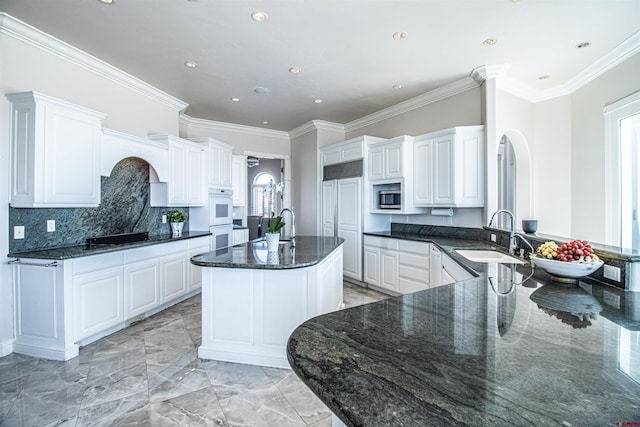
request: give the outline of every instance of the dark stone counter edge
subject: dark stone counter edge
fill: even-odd
[[[226,262],[202,261],[195,259],[198,257],[202,255],[202,253],[191,258],[190,262],[195,265],[203,267],[229,268],[240,269],[278,270],[295,269],[309,267],[318,264],[337,249],[345,240],[342,238],[337,238],[338,242],[331,250],[325,253],[319,254],[313,260],[291,264],[268,264],[246,263],[242,264]],[[242,244],[243,245],[251,245],[252,241]],[[256,239],[258,242],[260,239]]]
[[[78,245],[52,248],[35,251],[9,253],[6,257],[11,258],[47,259],[62,260],[115,252],[129,249],[168,243],[202,237],[211,235],[210,231],[188,231],[179,236],[174,236],[171,234],[166,234],[150,237],[149,240],[110,246],[103,246],[88,248],[84,245]]]

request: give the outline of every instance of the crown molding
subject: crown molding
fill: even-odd
[[[30,45],[82,67],[127,88],[131,89],[150,98],[178,111],[186,110],[188,104],[109,64],[79,49],[3,12],[0,12],[0,33]]]
[[[470,77],[480,86],[485,80],[490,79],[496,79],[502,76],[506,75],[507,70],[510,68],[510,64],[502,64],[498,65],[483,65],[472,70]]]
[[[313,120],[308,122],[307,122],[302,125],[291,130],[289,133],[290,138],[296,138],[313,131],[318,130],[323,130],[327,131],[345,133],[345,125],[333,122],[318,120]]]
[[[471,77],[465,77],[415,97],[350,122],[345,125],[345,132],[351,132],[359,129],[382,121],[411,111],[436,102],[467,91],[479,87],[478,83]]]
[[[632,56],[640,52],[640,31],[638,31],[588,67],[565,83],[564,86],[569,93],[573,92],[580,88],[621,63],[628,59]]]
[[[179,119],[181,125],[191,126],[195,126],[213,131],[218,131],[236,133],[272,138],[283,139],[289,142],[289,132],[281,131],[231,123],[214,121],[205,119],[194,118],[182,113]]]

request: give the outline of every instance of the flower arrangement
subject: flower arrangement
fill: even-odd
[[[285,226],[285,222],[284,222],[282,217],[281,216],[277,216],[277,217],[272,214],[272,215],[269,219],[267,225],[267,232],[270,233],[279,233],[280,230]]]

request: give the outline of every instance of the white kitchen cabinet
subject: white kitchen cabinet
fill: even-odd
[[[189,140],[206,147],[206,181],[208,187],[223,188],[232,188],[232,153],[233,147],[230,145],[209,137],[200,137],[196,138],[189,138]]]
[[[73,277],[74,300],[73,304],[75,316],[75,342],[79,341],[85,338],[122,323],[125,319],[124,314],[124,285],[123,270],[121,266],[101,270]]]
[[[363,146],[363,138],[370,142],[376,142],[381,141],[384,139],[365,136],[367,137],[360,137],[330,146],[322,150],[322,163],[324,166],[334,164],[352,161],[360,159],[364,157]]]
[[[247,203],[247,156],[237,155],[232,155],[232,178],[233,200],[233,206],[245,206]]]
[[[249,241],[249,230],[245,228],[246,229],[234,229],[233,232],[233,245],[244,243]]]
[[[160,305],[160,275],[158,263],[156,259],[152,259],[125,266],[124,271],[125,286],[126,292],[125,299],[125,319],[129,319],[146,312]]]
[[[204,169],[204,149],[201,145],[170,135],[150,135],[148,139],[165,144],[168,149],[168,160],[169,176],[167,182],[151,181],[150,186],[150,200],[151,206],[168,207],[177,206],[175,207],[203,206],[205,202]]]
[[[464,207],[484,207],[484,150],[485,142],[483,126],[466,126],[453,128],[416,137],[413,146],[414,182],[413,202],[415,206],[426,207],[435,206]]]
[[[84,345],[125,327],[127,320],[140,315],[150,315],[196,292],[201,285],[201,268],[196,266],[189,270],[191,256],[209,251],[209,235],[201,237],[66,260],[22,259],[14,263],[14,275],[16,287],[16,336],[14,344],[14,352],[58,360],[67,360],[78,355],[79,345]]]
[[[389,140],[372,144],[368,148],[368,154],[369,172],[368,176],[370,181],[374,181],[405,178],[412,178],[413,163],[411,161],[413,137],[407,136],[401,136]]]
[[[97,207],[100,202],[101,164],[101,122],[106,115],[35,92],[25,92],[6,95],[11,104],[11,172],[10,205],[19,208],[52,207]]]
[[[433,245],[428,242],[415,241],[364,235],[364,281],[371,285],[398,293],[405,294],[420,291],[437,285],[432,278],[432,258]]]

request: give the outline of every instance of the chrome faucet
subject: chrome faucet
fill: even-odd
[[[295,234],[296,236],[295,229],[295,215],[293,211],[291,209],[287,208],[283,208],[280,212],[279,216],[283,216],[283,212],[288,211],[291,215],[291,221],[292,219],[291,226],[291,232],[290,239],[292,243],[292,247],[295,247]],[[283,238],[285,237],[284,234],[284,228],[283,231]]]
[[[528,246],[531,251],[530,250],[530,254],[534,254],[535,252],[535,250],[531,243],[521,234],[519,233],[515,233],[515,237],[518,237]],[[524,255],[524,249],[520,249],[520,256],[523,257]]]
[[[492,216],[487,227],[491,228],[493,221],[498,214],[503,213],[507,214],[510,218],[510,222],[511,228],[510,228],[509,251],[510,254],[514,254],[515,250],[517,247],[515,236],[515,231],[514,216],[512,212],[506,209],[498,209]]]

